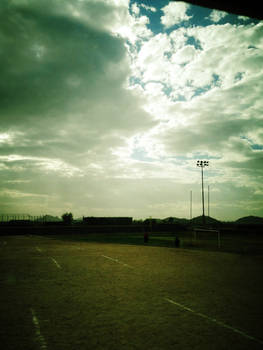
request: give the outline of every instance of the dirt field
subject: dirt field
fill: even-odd
[[[263,299],[263,255],[257,254],[252,255],[169,247],[152,246],[106,242],[102,237],[96,241],[70,237],[16,236],[0,236],[0,342],[2,350],[35,349],[65,350],[70,349],[86,350],[91,349],[210,349],[263,349],[262,321]]]

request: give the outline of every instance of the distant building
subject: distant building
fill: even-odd
[[[131,217],[83,217],[83,222],[84,224],[93,225],[131,225],[133,222],[133,218]]]

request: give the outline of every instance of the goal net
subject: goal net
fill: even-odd
[[[203,228],[198,227],[193,229],[194,239],[195,243],[200,242],[202,245],[202,243],[205,245],[209,245],[213,242],[215,242],[215,243],[220,250],[221,246],[221,241],[220,230],[213,229]]]

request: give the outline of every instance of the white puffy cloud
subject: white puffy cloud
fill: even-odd
[[[145,83],[149,81],[160,81],[168,86],[171,90],[171,96],[182,96],[188,100],[192,98],[196,95],[197,89],[201,89],[198,94],[208,91],[212,88],[216,88],[220,87],[226,89],[245,80],[255,76],[255,80],[261,73],[260,62],[262,59],[262,38],[260,34],[262,30],[262,22],[257,25],[243,26],[236,26],[228,24],[222,25],[213,25],[205,27],[181,28],[172,32],[170,35],[163,33],[151,38],[142,45],[134,65],[136,69],[135,74]],[[188,40],[192,38],[192,44],[188,44]]]
[[[141,5],[140,3],[140,6],[147,10],[151,11],[152,12],[156,12],[157,11],[155,7],[151,6],[148,6],[142,3]]]
[[[174,2],[168,2],[170,3],[161,9],[164,13],[164,14],[161,18],[161,23],[165,26],[163,27],[168,28],[183,21],[187,21],[193,16],[188,16],[186,13],[190,6],[190,5],[184,2],[178,1]]]
[[[134,60],[134,74],[138,77],[141,87],[136,90],[146,98],[145,109],[155,117],[160,123],[150,131],[139,135],[140,147],[137,156],[147,162],[152,176],[159,177],[158,164],[165,164],[163,177],[177,172],[176,159],[180,159],[181,178],[196,181],[189,173],[188,168],[182,166],[182,159],[188,159],[193,165],[195,157],[206,157],[211,159],[211,171],[213,175],[210,179],[218,189],[219,183],[230,183],[234,177],[239,185],[249,187],[251,193],[260,191],[259,181],[263,178],[256,169],[262,166],[262,116],[263,104],[259,97],[263,92],[261,62],[263,58],[262,35],[262,23],[246,25],[212,25],[205,27],[193,27],[176,29],[169,34],[163,33],[151,38],[143,44]],[[140,169],[140,177],[145,172],[145,164]],[[135,163],[134,168],[139,168]]]
[[[228,13],[227,12],[216,10],[212,10],[208,18],[213,22],[217,23],[218,22],[222,19],[228,15]]]
[[[133,3],[131,9],[132,7],[132,11],[135,15],[139,15],[140,11],[140,10],[139,6],[135,3]]]
[[[238,16],[239,21],[240,20],[245,21],[245,22],[250,20],[250,17],[244,16]]]
[[[196,58],[197,51],[193,45],[186,45],[180,49],[173,54],[171,60],[173,62],[178,65],[185,64],[187,64],[194,60],[195,56]]]

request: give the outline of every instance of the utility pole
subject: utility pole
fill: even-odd
[[[201,172],[202,188],[202,213],[203,221],[203,225],[205,225],[205,217],[204,200],[204,189],[203,172],[203,168],[207,166],[209,166],[209,161],[198,160],[197,162],[197,166],[201,168]]]

